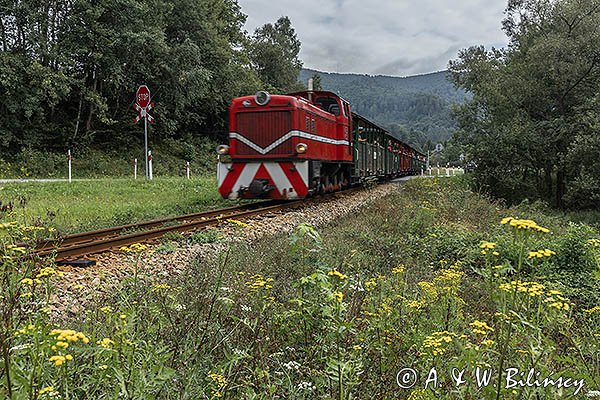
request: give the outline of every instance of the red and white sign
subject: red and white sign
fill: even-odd
[[[149,88],[145,85],[141,85],[138,89],[136,93],[136,100],[134,106],[135,110],[138,112],[138,116],[134,120],[134,124],[145,118],[151,123],[154,123],[154,118],[147,112],[154,108],[154,103],[150,102],[151,98]]]
[[[150,92],[147,86],[145,85],[141,85],[138,89],[136,93],[136,103],[142,108],[146,108],[150,103]]]

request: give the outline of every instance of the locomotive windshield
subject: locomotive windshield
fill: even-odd
[[[338,103],[336,99],[328,97],[319,97],[315,100],[315,104],[316,104],[322,109],[337,116],[341,115],[340,114],[340,108]]]

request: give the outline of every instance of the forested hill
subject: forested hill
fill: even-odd
[[[450,113],[451,104],[462,103],[466,96],[465,92],[458,90],[449,82],[445,71],[407,77],[378,76],[321,72],[309,69],[302,69],[299,79],[305,83],[314,75],[320,76],[320,83],[323,89],[337,93],[349,101],[354,111],[388,128],[398,137],[420,147],[425,150],[438,142],[442,142],[450,138],[455,125]]]

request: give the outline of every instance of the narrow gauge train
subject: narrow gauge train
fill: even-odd
[[[219,155],[218,170],[218,183],[220,195],[228,199],[245,198],[295,199],[305,198],[315,194],[336,191],[366,180],[382,180],[418,173],[425,168],[425,156],[408,145],[392,137],[389,132],[350,110],[349,103],[332,92],[311,90],[285,95],[270,95],[262,90],[254,96],[247,96],[233,99],[230,108],[230,122],[229,145],[221,145],[216,149]]]

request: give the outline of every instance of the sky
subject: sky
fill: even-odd
[[[506,47],[507,39],[500,27],[507,0],[284,0],[237,0],[244,14],[248,16],[245,28],[249,33],[266,23],[273,23],[282,15],[288,16],[302,44],[300,56],[305,68],[329,72],[403,76],[427,73],[446,69],[449,60],[456,58],[460,49],[475,45]]]

